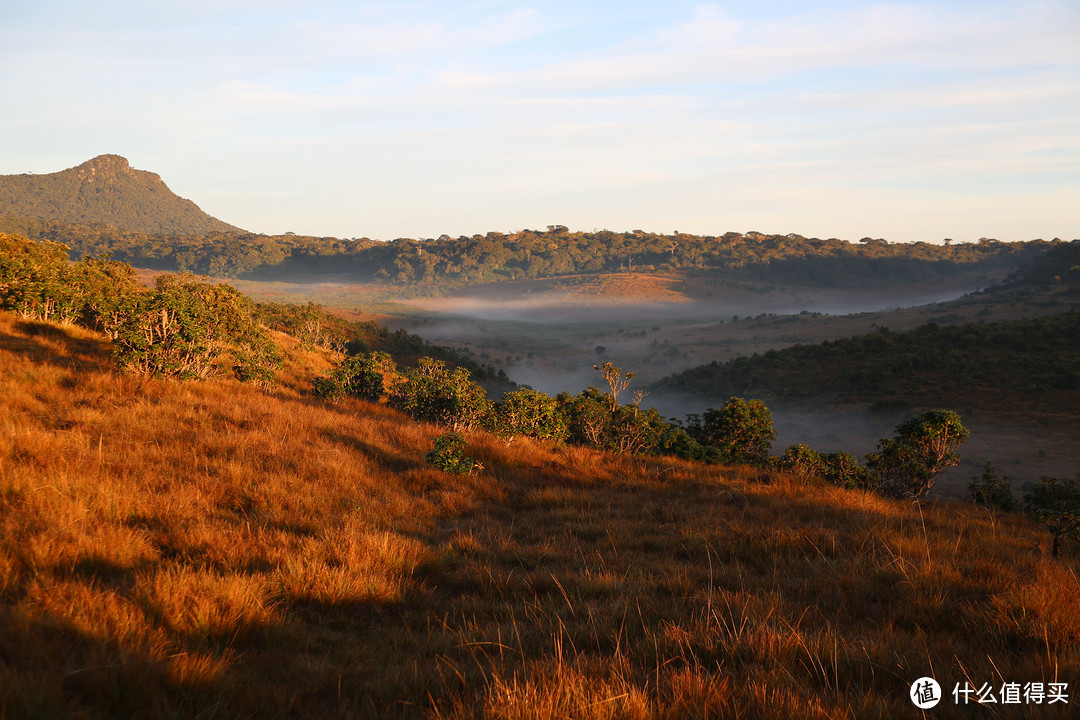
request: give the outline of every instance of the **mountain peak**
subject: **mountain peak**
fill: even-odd
[[[113,173],[124,172],[131,173],[132,169],[127,159],[119,155],[111,154],[102,154],[83,163],[74,169],[78,171],[82,171],[92,173]]]
[[[127,158],[114,154],[102,154],[68,170],[42,175],[0,175],[0,214],[38,218],[68,223],[98,223],[111,225],[120,229],[151,233],[192,234],[241,230],[203,212],[195,203],[175,195],[157,174],[132,168]]]
[[[130,165],[128,160],[120,155],[112,154],[102,154],[84,163],[78,167],[87,167],[108,168],[108,167],[129,169]]]

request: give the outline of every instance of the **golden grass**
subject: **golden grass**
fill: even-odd
[[[443,474],[422,462],[439,428],[410,422],[387,407],[357,402],[328,406],[304,391],[327,360],[280,337],[289,360],[281,385],[267,393],[229,380],[187,384],[117,376],[101,339],[83,330],[26,324],[0,317],[0,717],[341,717],[514,718],[911,717],[907,686],[920,675],[934,674],[949,691],[955,681],[1080,681],[1080,593],[1075,558],[1050,561],[1044,535],[1027,520],[945,502],[917,506],[737,467],[705,467],[667,459],[624,457],[473,433],[468,451],[485,469],[466,478]],[[1060,706],[997,706],[994,717],[1066,717]],[[932,711],[936,717],[967,717],[949,699]]]

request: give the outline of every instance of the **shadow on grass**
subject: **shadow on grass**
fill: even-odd
[[[79,337],[81,333],[48,323],[28,321],[15,321],[12,326],[17,335],[0,330],[0,348],[21,355],[34,362],[80,372],[109,370],[113,368],[110,343],[93,337]]]
[[[212,716],[228,686],[227,678],[213,663],[191,664],[183,671],[173,659],[157,657],[146,648],[133,649],[130,645],[123,646],[113,638],[94,637],[69,620],[46,613],[29,618],[3,609],[0,622],[0,716],[24,719],[85,716],[125,718],[152,717],[195,717],[205,712]]]
[[[320,433],[324,438],[333,443],[342,445],[361,454],[369,459],[378,467],[394,473],[401,473],[426,467],[423,463],[401,455],[396,455],[382,449],[371,443],[365,442],[354,436],[330,430],[324,430]]]

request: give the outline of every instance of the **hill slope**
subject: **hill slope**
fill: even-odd
[[[1066,682],[1073,693],[1080,680],[1080,590],[1073,556],[1054,563],[1039,548],[1048,538],[1024,517],[997,516],[956,504],[913,505],[734,467],[703,466],[471,435],[469,450],[485,467],[469,477],[448,476],[422,462],[438,429],[361,401],[327,406],[302,390],[326,361],[279,336],[290,357],[282,384],[270,393],[228,380],[186,384],[117,376],[102,338],[86,331],[22,322],[0,312],[0,717],[227,717],[630,718],[689,717],[823,718],[911,716],[910,683],[932,673],[947,694],[934,717],[971,717],[948,696],[955,683]],[[1069,705],[998,705],[998,717],[1066,717]]]
[[[155,173],[132,169],[126,159],[116,155],[101,155],[76,167],[50,174],[0,175],[0,214],[37,218],[65,223],[110,225],[122,230],[152,233],[187,233],[229,232],[240,230],[205,213],[193,202],[176,196]]]
[[[813,345],[800,345],[692,368],[670,376],[651,386],[654,391],[687,393],[714,401],[743,393],[772,400],[865,403],[904,400],[910,405],[944,405],[969,407],[991,412],[1006,408],[1029,411],[1048,407],[1075,408],[1080,388],[1080,315],[1073,312],[1029,320],[945,327],[931,323],[910,331],[895,333],[883,328],[874,333]]]
[[[1075,397],[1080,388],[1080,259],[1080,240],[1055,246],[1032,263],[1014,272],[1003,285],[953,303],[958,306],[984,300],[980,318],[995,304],[1014,306],[1028,298],[1059,312],[1036,318],[987,323],[981,321],[942,327],[933,321],[899,334],[881,326],[875,332],[814,344],[802,344],[694,367],[663,378],[652,386],[653,391],[684,393],[715,400],[746,393],[773,400],[860,403],[903,401],[916,405],[945,404],[998,412],[1003,409],[1034,411],[1050,406],[1077,408]]]

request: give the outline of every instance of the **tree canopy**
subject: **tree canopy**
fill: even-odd
[[[9,214],[0,216],[0,230],[66,243],[75,257],[111,255],[140,267],[223,276],[251,275],[266,278],[327,273],[350,276],[357,281],[409,286],[437,291],[471,284],[633,270],[659,273],[698,272],[732,278],[814,286],[865,286],[885,282],[918,282],[946,278],[973,267],[997,272],[1019,268],[1060,243],[1037,240],[1021,243],[854,243],[832,238],[728,232],[720,236],[609,231],[571,232],[562,226],[518,232],[377,242],[367,238],[346,239],[288,234],[272,236],[232,230],[146,231],[120,230],[114,225],[86,220],[64,222]]]

